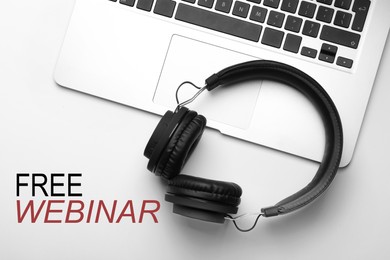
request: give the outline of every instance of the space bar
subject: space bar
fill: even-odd
[[[252,41],[257,42],[259,41],[260,35],[262,30],[262,26],[254,24],[244,21],[223,15],[213,12],[180,3],[176,12],[175,19],[217,31]]]

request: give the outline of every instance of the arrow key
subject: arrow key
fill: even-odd
[[[327,44],[324,43],[322,46],[319,57],[320,60],[330,63],[332,63],[334,62],[337,51],[338,48],[335,46]]]
[[[336,62],[337,65],[347,68],[352,68],[353,62],[353,60],[339,56]]]
[[[301,51],[301,55],[312,58],[315,58],[317,55],[317,50],[310,48],[306,47],[302,47]]]

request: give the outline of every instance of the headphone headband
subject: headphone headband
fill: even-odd
[[[302,189],[272,206],[261,209],[263,216],[267,217],[285,214],[296,210],[312,202],[326,190],[336,175],[341,159],[343,147],[343,134],[341,120],[335,105],[330,97],[318,82],[303,72],[291,66],[279,62],[263,60],[257,60],[239,64],[225,68],[206,79],[206,86],[198,91],[193,98],[178,105],[175,112],[168,111],[163,117],[152,135],[145,149],[144,154],[149,160],[148,169],[156,174],[168,180],[168,190],[164,200],[174,203],[173,211],[179,214],[208,221],[223,223],[226,217],[232,219],[237,228],[236,222],[229,214],[237,213],[242,191],[240,187],[234,183],[218,181],[183,175],[177,176],[192,153],[198,143],[206,125],[206,118],[188,109],[183,105],[190,103],[205,89],[211,91],[218,87],[255,79],[276,81],[290,86],[299,91],[311,101],[321,116],[325,131],[325,147],[322,161],[313,179]]]
[[[332,100],[320,84],[308,75],[301,71],[295,68],[285,64],[273,61],[261,60],[256,60],[235,65],[226,68],[206,79],[206,89],[210,91],[220,86],[233,84],[239,82],[255,79],[268,80],[276,81],[293,87],[310,99],[320,113],[325,128],[326,140],[324,155],[320,166],[312,181],[304,188],[273,206],[261,209],[265,217],[274,216],[287,213],[303,207],[315,199],[326,190],[334,178],[340,163],[343,144],[343,134],[341,121],[337,110]]]

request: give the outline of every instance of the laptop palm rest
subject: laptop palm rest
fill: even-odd
[[[205,79],[221,69],[234,64],[255,59],[257,58],[250,56],[198,41],[176,35],[175,34],[172,38],[153,101],[170,109],[174,109],[176,105],[175,94],[177,88],[183,81],[190,81],[203,88]],[[209,119],[232,126],[245,129],[249,126],[258,97],[261,84],[260,81],[242,84],[239,87],[235,86],[228,86],[221,88],[217,91],[201,94],[189,107],[204,115]],[[179,96],[179,101],[184,101],[192,97],[198,90],[189,85],[185,85],[180,89]]]

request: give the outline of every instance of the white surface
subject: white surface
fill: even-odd
[[[390,125],[387,114],[390,110],[389,93],[390,44],[387,44],[353,160],[347,168],[341,170],[327,193],[314,204],[292,215],[271,219],[261,219],[256,230],[246,234],[238,233],[231,224],[219,226],[192,221],[172,214],[170,205],[163,201],[165,187],[160,181],[146,170],[147,161],[142,155],[144,147],[159,117],[58,87],[53,80],[53,71],[71,12],[73,1],[55,0],[3,1],[0,5],[0,166],[0,259],[240,259],[389,259],[390,208],[388,204],[390,179],[388,159]],[[212,130],[207,130],[200,145],[185,169],[187,173],[199,176],[234,181],[241,185],[244,191],[240,212],[252,211],[276,202],[302,187],[313,175],[318,165],[309,161],[223,136]],[[82,172],[82,199],[124,200],[134,199],[136,209],[144,199],[155,199],[161,202],[157,225],[147,221],[142,224],[121,223],[117,224],[42,224],[16,223],[16,176],[17,172]],[[18,199],[30,199],[26,194]]]

